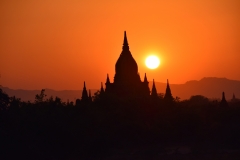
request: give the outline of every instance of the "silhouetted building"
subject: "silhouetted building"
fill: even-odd
[[[112,89],[111,85],[112,87],[112,84],[110,82],[109,75],[107,73],[107,77],[105,85],[106,85],[105,92],[107,93],[111,93]],[[107,88],[107,86],[108,86],[108,87]]]
[[[104,95],[104,91],[105,93],[103,86],[102,81],[101,84],[100,95]]]
[[[227,107],[228,105],[228,104],[225,98],[225,94],[226,93],[222,92],[222,99],[220,103],[220,106],[223,107]]]
[[[153,99],[157,99],[158,97],[157,91],[155,85],[154,79],[153,78],[153,83],[152,87],[151,96]]]
[[[164,101],[168,103],[173,102],[174,99],[171,93],[171,91],[168,80],[167,78],[167,83],[166,92],[164,96]]]
[[[148,85],[149,82],[147,80],[146,73],[145,75],[143,83],[140,78],[140,76],[138,72],[138,66],[131,53],[129,49],[128,42],[126,34],[126,30],[124,33],[124,40],[121,54],[116,63],[115,67],[115,71],[114,82],[112,83],[110,82],[109,77],[107,74],[107,79],[105,85],[106,85],[106,89],[105,90],[106,94],[112,94],[122,98],[129,97],[145,97],[150,95],[150,91]]]
[[[231,102],[237,102],[238,100],[235,96],[234,92],[233,94],[233,98],[232,96]]]
[[[86,87],[85,82],[84,80],[84,86],[82,92],[82,96],[81,101],[84,102],[88,102],[89,100],[89,99]]]
[[[92,102],[91,90],[89,90],[89,94],[88,99],[89,97],[89,102]]]
[[[124,37],[122,51],[115,65],[115,74],[113,82],[111,84],[108,73],[107,76],[105,86],[106,86],[104,91],[103,85],[101,82],[101,87],[99,93],[99,98],[102,99],[102,98],[106,100],[109,98],[113,98],[114,99],[117,97],[121,99],[142,98],[150,98],[150,97],[157,100],[158,96],[154,80],[153,79],[153,84],[151,93],[150,95],[149,83],[147,79],[146,73],[145,72],[144,80],[142,82],[138,71],[138,66],[131,53],[129,49],[128,41],[127,39],[126,30],[124,33]],[[168,102],[173,102],[173,98],[171,92],[168,82],[167,81],[167,86],[166,93],[164,97],[164,99]],[[89,96],[88,96],[85,84],[85,81],[82,93],[82,97],[81,101],[85,102],[91,98],[89,92]]]

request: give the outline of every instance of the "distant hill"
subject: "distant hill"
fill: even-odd
[[[234,80],[230,80],[225,78],[207,77],[206,77],[202,79],[198,81],[196,80],[189,81],[184,84],[171,84],[171,80],[168,82],[170,82],[170,86],[172,93],[172,94],[175,98],[177,96],[181,98],[180,100],[187,99],[188,99],[193,95],[202,95],[209,98],[214,98],[220,99],[224,90],[226,98],[229,101],[232,97],[234,92],[236,98],[240,98],[240,81]],[[165,93],[166,87],[166,83],[156,82],[155,83],[158,92],[161,93]],[[151,88],[152,84],[152,82],[150,82],[151,84],[149,85],[151,90]]]
[[[233,93],[235,94],[236,98],[240,98],[240,81],[234,80],[230,80],[225,78],[207,77],[198,81],[196,80],[189,81],[184,84],[171,84],[171,79],[170,82],[170,86],[172,93],[174,97],[178,96],[178,97],[182,98],[179,100],[188,99],[193,95],[201,95],[205,96],[209,98],[215,98],[220,99],[224,90],[226,97],[228,100],[232,98]],[[75,102],[76,99],[81,97],[82,90],[67,90],[57,91],[50,89],[46,89],[46,93],[47,97],[53,96],[53,97],[57,96],[61,98],[63,101],[67,101],[67,100]],[[22,99],[24,101],[34,101],[35,95],[40,93],[40,90],[36,90],[10,89],[6,87],[0,87],[10,96],[15,96]],[[166,83],[156,82],[155,82],[158,93],[165,93],[166,85]],[[92,96],[98,90],[96,89],[91,89]],[[150,82],[149,87],[152,88],[152,82]]]

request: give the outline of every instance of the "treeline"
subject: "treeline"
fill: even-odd
[[[60,98],[56,97],[47,98],[43,90],[35,96],[35,102],[23,102],[19,99],[15,97],[10,97],[0,89],[0,136],[1,156],[4,159],[11,159],[21,157],[35,159],[73,159],[77,157],[84,159],[100,159],[110,155],[112,149],[149,147],[151,151],[142,153],[148,155],[154,155],[156,146],[164,148],[166,146],[176,144],[185,144],[189,145],[197,152],[209,149],[240,149],[240,101],[237,100],[229,102],[227,106],[222,106],[220,101],[214,100],[210,100],[202,96],[192,96],[189,100],[181,101],[177,97],[170,102],[164,100],[164,95],[159,95],[158,98],[120,100],[113,97],[110,99],[105,95],[101,95],[99,91],[92,97],[92,101],[86,102],[62,102]]]

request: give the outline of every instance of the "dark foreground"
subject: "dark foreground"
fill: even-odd
[[[141,102],[135,102],[109,103],[98,101],[87,104],[76,106],[71,103],[62,103],[59,99],[30,103],[22,102],[16,99],[11,99],[5,109],[1,103],[0,118],[0,159],[65,159],[69,160],[80,159],[112,159],[116,160],[125,159],[139,159],[188,160],[192,159],[197,160],[208,160],[217,159],[221,160],[234,159],[239,159],[240,155],[240,107],[239,102],[233,103],[229,103],[229,107],[220,107],[217,101],[207,101],[206,103],[186,101],[176,102],[170,105],[162,103],[161,101],[155,102],[149,101]]]

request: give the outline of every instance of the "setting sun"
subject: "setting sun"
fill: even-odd
[[[158,57],[153,55],[149,56],[148,56],[145,61],[146,66],[150,69],[154,69],[158,67],[160,63],[160,61]]]

